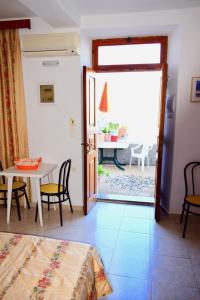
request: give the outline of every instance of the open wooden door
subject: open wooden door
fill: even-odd
[[[95,72],[88,68],[87,69],[84,65],[83,70],[83,106],[84,112],[83,116],[84,128],[84,140],[82,144],[83,145],[84,161],[84,213],[85,215],[89,212],[96,202],[96,198],[97,186],[96,182],[97,178],[97,154],[96,131],[96,89],[95,91],[96,85]]]
[[[161,87],[160,102],[160,107],[158,128],[157,149],[156,173],[155,184],[155,217],[156,221],[160,221],[160,207],[161,187],[161,182],[162,162],[163,145],[164,139],[164,130],[165,110],[166,91],[167,87],[167,64],[163,64],[162,69]]]

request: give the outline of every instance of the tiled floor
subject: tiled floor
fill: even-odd
[[[89,215],[85,217],[80,213],[74,213],[72,217],[69,211],[64,211],[64,226],[60,227],[58,211],[51,210],[49,214],[46,209],[44,215],[44,227],[42,228],[34,222],[34,209],[28,210],[22,210],[22,222],[17,221],[17,213],[13,207],[10,226],[6,225],[6,215],[5,208],[1,206],[0,213],[0,230],[33,234],[65,239],[74,240],[94,244],[101,254],[109,277],[113,285],[114,293],[110,296],[103,299],[116,300],[200,300],[200,218],[196,217],[190,217],[186,239],[181,238],[182,228],[179,223],[178,217],[174,216],[163,216],[162,220],[159,224],[155,223],[153,216],[154,212],[153,207],[103,203],[97,203]]]

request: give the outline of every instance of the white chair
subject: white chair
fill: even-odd
[[[131,152],[130,165],[131,167],[132,159],[133,158],[137,158],[138,160],[138,165],[139,167],[141,162],[141,168],[142,172],[144,171],[145,157],[147,161],[147,165],[149,168],[149,152],[152,148],[152,145],[142,144],[140,144],[136,146],[132,148],[131,147]]]

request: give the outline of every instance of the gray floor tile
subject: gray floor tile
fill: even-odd
[[[146,206],[142,206],[132,205],[133,206],[129,206],[125,207],[124,214],[125,217],[134,218],[143,218],[150,219],[151,217],[151,207]]]
[[[179,237],[179,238],[182,237],[182,229],[181,225],[178,220],[170,219],[168,219],[164,218],[166,219],[161,219],[161,221],[159,223],[154,220],[152,220],[151,227],[151,232],[152,236],[157,237]]]
[[[197,288],[193,288],[181,286],[177,286],[172,284],[168,284],[159,282],[153,282],[152,285],[152,300],[199,300],[200,298],[200,293],[198,289]]]
[[[177,258],[173,257],[165,256],[153,255],[151,261],[151,279],[157,281],[163,282],[167,284],[175,284],[181,286],[193,287],[197,288],[197,283],[195,278],[193,269],[192,264],[190,259]]]
[[[97,249],[99,253],[100,254],[103,261],[104,265],[106,269],[106,272],[109,272],[112,258],[113,253],[113,249],[104,247],[97,247]]]
[[[188,244],[187,240],[180,238],[176,237],[178,238],[164,236],[156,237],[152,236],[152,240],[151,247],[152,254],[155,254],[162,255],[186,258],[190,258]]]
[[[130,252],[125,252],[122,254],[119,253],[114,251],[114,252],[109,273],[112,274],[123,276],[134,277],[142,279],[148,279],[150,275],[150,255],[146,253],[140,254],[134,254],[129,251]]]
[[[133,254],[137,254],[144,253],[144,252],[149,254],[150,252],[150,246],[151,244],[150,239],[150,235],[140,233],[136,233],[130,232],[120,231],[117,240],[115,252],[127,254],[125,253],[130,252]]]
[[[137,233],[141,233],[150,234],[150,227],[151,223],[150,220],[146,219],[138,218],[132,218],[124,217],[122,220],[120,228],[121,231],[128,231]]]
[[[39,222],[34,223],[35,209],[27,210],[21,209],[22,221],[18,222],[16,207],[12,207],[11,223],[6,225],[6,208],[0,207],[0,230],[45,236],[60,239],[65,239],[89,243],[96,246],[104,262],[106,270],[110,275],[114,287],[114,291],[113,295],[103,299],[128,300],[136,299],[147,300],[151,299],[151,286],[150,281],[153,280],[152,287],[152,300],[196,300],[200,299],[199,293],[200,283],[200,243],[199,218],[190,216],[186,239],[182,239],[182,226],[179,222],[179,216],[163,216],[160,222],[156,223],[153,219],[154,211],[153,207],[106,203],[101,202],[96,204],[94,208],[86,217],[82,212],[71,213],[68,208],[63,210],[63,216],[64,222],[63,227],[60,226],[59,211],[51,209],[49,213],[45,208],[44,210],[44,226],[40,227]]]
[[[200,259],[196,260],[192,260],[192,264],[195,276],[197,283],[198,288],[200,288]]]
[[[200,261],[200,240],[198,239],[192,239],[188,241],[189,253],[192,259],[199,259]]]
[[[121,276],[110,275],[109,277],[111,281],[114,290],[113,294],[103,299],[124,300],[150,300],[151,298],[151,291],[150,282],[146,280],[143,280],[135,278],[119,277]]]
[[[106,229],[95,228],[97,229],[90,232],[88,234],[89,237],[88,242],[98,247],[104,247],[113,249],[116,243],[118,232],[114,230]]]

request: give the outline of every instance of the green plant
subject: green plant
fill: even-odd
[[[102,164],[99,164],[98,167],[98,176],[104,175],[105,174],[108,178],[109,174],[110,176],[109,171],[105,171],[105,170]]]
[[[109,129],[112,130],[117,130],[119,126],[119,123],[109,122]]]
[[[102,130],[103,133],[110,133],[111,131],[109,127],[104,127]]]

